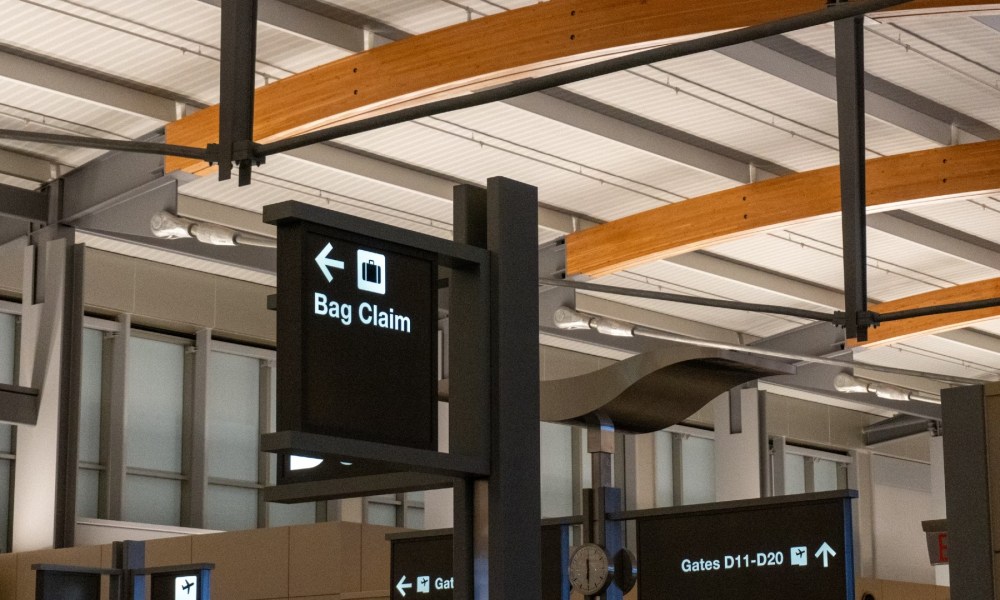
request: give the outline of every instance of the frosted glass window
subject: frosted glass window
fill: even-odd
[[[838,479],[838,463],[832,461],[819,459],[814,461],[814,491],[818,492],[835,490],[839,488]]]
[[[78,470],[77,493],[77,504],[76,511],[78,517],[87,518],[98,518],[98,504],[99,492],[100,472],[96,470],[82,468]]]
[[[269,527],[277,527],[290,525],[307,524],[315,523],[316,510],[316,506],[315,502],[308,502],[304,503],[290,504],[267,503]]]
[[[180,526],[181,481],[136,475],[126,475],[124,506],[124,520],[133,522]]]
[[[16,346],[16,318],[12,315],[0,313],[0,383],[11,385],[15,384]],[[10,425],[0,424],[0,453],[13,453],[12,434],[14,428]],[[4,494],[5,487],[0,487],[0,495]],[[1,527],[5,521],[0,521]]]
[[[252,529],[257,527],[257,493],[256,489],[250,489],[219,485],[209,485],[207,491],[207,505],[205,517],[205,528],[230,531]]]
[[[396,506],[374,502],[368,503],[367,520],[369,524],[389,526],[396,526]]]
[[[12,315],[0,313],[0,383],[10,385],[15,384],[16,346],[16,318]]]
[[[212,352],[209,361],[207,409],[207,466],[208,476],[256,483],[258,479],[259,430],[260,360],[216,352]]]
[[[797,494],[805,492],[805,466],[804,457],[797,455],[786,453],[784,457],[785,494]]]
[[[682,499],[684,505],[715,502],[715,483],[714,440],[695,437],[684,437],[681,442],[682,484]]]
[[[102,389],[103,332],[84,328],[82,340],[81,402],[80,421],[79,460],[83,462],[100,463],[100,440]]]
[[[659,431],[654,434],[654,463],[655,507],[668,507],[673,506],[674,498],[673,469],[673,436],[668,432]]]
[[[0,552],[10,552],[11,548],[10,541],[8,537],[8,526],[10,519],[9,491],[12,484],[12,461],[6,460],[0,460]]]
[[[424,529],[424,509],[422,508],[409,507],[406,511],[404,527],[412,529]]]
[[[573,512],[572,451],[572,426],[544,423],[540,423],[541,513],[542,518],[570,516]]]
[[[182,443],[185,346],[178,344],[133,337],[129,344],[128,380],[126,402],[126,458],[127,466],[180,473],[182,462]]]
[[[0,453],[9,454],[13,454],[14,452],[13,436],[14,426],[12,425],[0,424]]]

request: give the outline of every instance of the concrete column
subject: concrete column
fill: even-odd
[[[945,519],[947,515],[946,510],[945,485],[944,450],[943,436],[933,436],[930,440],[931,484],[931,508],[930,519]],[[948,565],[939,565],[934,567],[935,573],[935,584],[941,586],[950,586],[950,569]]]
[[[713,400],[715,415],[715,484],[717,501],[741,500],[760,497],[760,472],[762,464],[760,449],[760,428],[758,406],[758,389],[735,389]]]
[[[65,543],[65,507],[59,497],[65,494],[65,484],[60,485],[60,462],[65,456],[60,431],[62,397],[70,378],[64,366],[64,345],[72,342],[64,339],[66,310],[69,295],[67,275],[70,243],[64,238],[26,248],[25,257],[19,383],[40,389],[38,421],[35,426],[18,427],[13,507],[14,517],[12,547],[14,552],[51,548]],[[72,477],[75,485],[76,470],[75,465],[62,465],[67,470],[63,477]],[[72,456],[75,462],[75,447]]]

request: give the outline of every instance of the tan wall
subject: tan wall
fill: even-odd
[[[876,600],[950,600],[950,588],[931,585],[886,580],[860,579],[856,583],[856,599],[861,600],[865,593],[871,593]]]
[[[146,543],[146,562],[148,566],[164,566],[195,563],[215,563],[211,588],[215,597],[247,600],[286,600],[309,597],[313,600],[346,600],[350,598],[388,598],[389,560],[389,545],[384,536],[398,529],[371,525],[336,522],[155,540]]]
[[[290,600],[302,598],[316,600],[388,599],[390,547],[384,536],[399,529],[378,526],[336,522],[153,540],[146,542],[146,565],[150,567],[214,562],[211,589],[214,597],[247,600]],[[35,600],[35,574],[30,565],[41,563],[110,568],[112,559],[110,545],[0,555],[0,600]],[[106,579],[102,597],[107,598]]]

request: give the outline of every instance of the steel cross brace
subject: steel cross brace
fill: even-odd
[[[258,0],[221,0],[221,49],[220,74],[219,143],[208,147],[210,162],[219,162],[219,181],[231,178],[233,162],[238,164],[240,186],[250,184],[252,164],[260,165],[265,161],[253,139],[256,35]]]
[[[840,165],[845,308],[845,325],[847,337],[867,342],[867,330],[874,322],[867,304],[866,239],[865,140],[863,15],[835,21],[835,46]]]

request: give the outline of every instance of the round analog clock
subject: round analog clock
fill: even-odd
[[[611,582],[614,574],[614,567],[606,550],[597,544],[587,543],[576,548],[570,558],[569,565],[569,579],[573,589],[586,596],[591,596],[599,594],[605,590]]]

